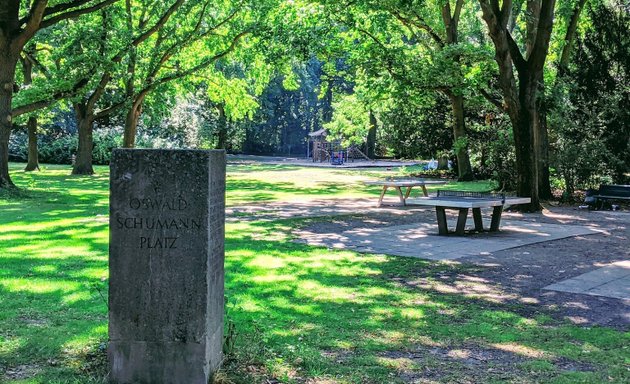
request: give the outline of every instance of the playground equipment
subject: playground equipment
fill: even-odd
[[[327,133],[325,129],[322,129],[308,134],[307,153],[307,158],[312,158],[313,162],[329,162],[334,165],[341,165],[348,161],[353,161],[357,159],[372,161],[369,157],[364,154],[357,146],[353,145],[347,147],[343,147],[340,140],[330,141],[327,140]]]

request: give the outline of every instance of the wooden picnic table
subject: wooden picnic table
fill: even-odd
[[[475,231],[480,232],[484,231],[481,213],[481,208],[493,208],[489,231],[493,232],[499,230],[500,222],[504,207],[513,205],[526,204],[531,202],[531,198],[517,197],[493,196],[486,194],[469,193],[458,191],[438,191],[438,197],[424,197],[410,200],[408,204],[413,205],[434,206],[436,209],[439,235],[449,235],[445,211],[447,209],[455,209],[459,210],[459,214],[456,227],[455,234],[462,235],[465,233],[465,227],[469,209],[472,209],[473,216],[475,227]],[[456,194],[461,194],[464,196],[456,196]]]
[[[422,188],[423,194],[426,198],[429,195],[425,185],[442,185],[447,183],[446,181],[422,180],[380,180],[376,181],[365,181],[364,184],[369,185],[383,186],[377,205],[379,207],[381,206],[385,194],[388,188],[394,188],[398,193],[401,205],[406,205],[406,200],[409,198],[412,188],[418,186]],[[402,188],[406,188],[405,194],[402,193]]]

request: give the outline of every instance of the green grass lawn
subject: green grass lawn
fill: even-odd
[[[399,383],[417,373],[438,382],[537,382],[565,383],[630,382],[630,334],[599,327],[585,328],[554,320],[541,310],[527,317],[513,304],[487,301],[402,283],[407,278],[421,275],[438,281],[440,273],[454,269],[466,272],[465,265],[324,249],[288,242],[287,229],[300,224],[300,220],[280,220],[273,222],[246,222],[227,224],[226,239],[227,360],[224,369],[234,383],[264,382],[263,377],[273,377],[283,383]],[[47,166],[43,172],[27,174],[20,171],[22,164],[12,164],[12,177],[23,192],[0,195],[0,377],[19,383],[103,383],[107,334],[108,168],[98,166],[94,177],[73,177],[66,166]],[[357,187],[362,180],[389,175],[392,171],[352,171],[264,165],[228,166],[227,205],[335,197],[377,197],[378,188]],[[465,350],[478,350],[495,353],[510,364],[504,366],[493,361],[471,366]],[[492,183],[456,184],[450,188],[484,190],[492,188]]]

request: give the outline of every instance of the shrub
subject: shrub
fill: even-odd
[[[61,135],[55,138],[47,140],[41,140],[39,143],[39,161],[43,163],[60,164],[71,164],[72,160],[72,156],[76,153],[78,142],[78,138],[74,135]]]
[[[94,135],[93,160],[93,164],[104,165],[109,164],[112,150],[122,146],[123,136],[123,129],[120,127],[115,127],[113,128],[102,128],[95,130]]]

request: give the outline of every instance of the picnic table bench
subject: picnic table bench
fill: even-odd
[[[630,185],[605,185],[601,184],[596,194],[590,196],[595,199],[595,204],[598,209],[603,208],[604,204],[610,201],[622,200],[626,201],[630,201]]]
[[[382,205],[383,199],[386,192],[389,188],[394,188],[398,193],[401,205],[406,205],[406,200],[409,198],[412,188],[418,186],[422,188],[423,194],[426,198],[429,195],[425,185],[442,185],[448,183],[445,181],[436,181],[430,180],[426,181],[421,179],[419,180],[387,180],[369,181],[365,181],[364,184],[369,185],[383,186],[377,205],[378,208]],[[402,188],[406,188],[405,194],[402,193]]]
[[[426,197],[409,200],[408,204],[412,205],[434,206],[436,209],[439,235],[449,235],[447,223],[445,209],[455,209],[459,210],[459,214],[455,231],[455,234],[462,235],[465,233],[465,227],[469,209],[472,209],[475,228],[475,231],[480,232],[484,231],[481,213],[481,208],[493,208],[489,231],[493,232],[499,230],[500,222],[504,206],[514,205],[531,203],[531,198],[515,197],[507,197],[503,194],[499,194],[459,191],[452,191],[438,190],[437,197]]]

